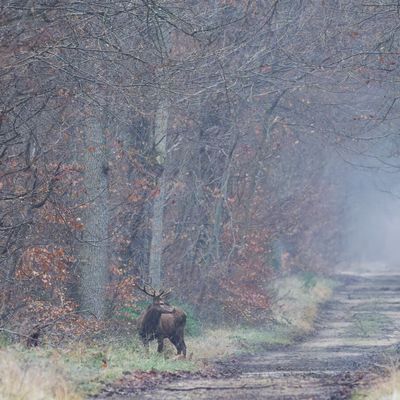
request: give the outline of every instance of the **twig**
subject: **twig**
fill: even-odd
[[[14,331],[4,328],[0,328],[1,333],[2,332],[6,332],[7,333],[16,335],[22,337],[29,339],[30,337],[31,336],[27,335]]]
[[[239,386],[199,386],[183,388],[175,387],[167,387],[163,388],[163,390],[170,391],[183,391],[181,392],[200,390],[226,390],[247,389],[260,389],[269,388],[273,386],[274,385],[262,385],[250,386],[246,384]]]

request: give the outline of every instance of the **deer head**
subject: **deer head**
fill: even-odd
[[[137,283],[135,286],[144,293],[152,298],[152,305],[148,308],[154,307],[162,313],[171,313],[174,311],[174,307],[171,307],[164,299],[171,293],[172,289],[164,290],[157,291],[149,285],[145,283],[142,287]]]

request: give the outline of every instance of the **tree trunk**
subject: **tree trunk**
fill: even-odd
[[[167,157],[167,135],[169,111],[169,100],[161,90],[155,116],[154,133],[154,143],[157,154],[157,161],[161,169],[161,175],[159,176],[158,183],[159,192],[153,203],[152,230],[152,237],[150,246],[149,269],[149,277],[154,288],[160,288],[161,284],[163,243],[163,219],[166,196],[165,164]],[[171,38],[170,27],[161,20],[157,21],[159,32],[158,31],[160,42],[159,54],[163,65],[168,57],[171,49]],[[162,71],[160,83],[161,88],[168,86],[168,77]]]
[[[166,158],[166,137],[168,125],[168,100],[161,100],[156,115],[155,122],[154,137],[157,154],[157,161],[162,168],[162,171],[158,183],[159,192],[153,203],[152,230],[152,236],[150,250],[149,273],[149,277],[154,288],[160,288],[161,284],[162,257],[163,247],[163,219],[166,194],[165,164]]]
[[[108,279],[108,229],[109,225],[108,192],[108,168],[106,150],[106,136],[103,121],[95,116],[89,116],[83,134],[82,162],[84,170],[83,177],[84,197],[83,201],[84,205],[82,217],[84,226],[84,230],[79,250],[80,280],[80,293],[82,309],[90,311],[98,318],[104,318],[106,313],[106,305],[105,290]]]
[[[213,234],[213,253],[215,262],[219,262],[221,254],[220,249],[220,238],[223,222],[224,204],[227,198],[228,189],[228,185],[231,174],[231,165],[235,149],[238,143],[239,137],[239,130],[236,130],[236,132],[232,134],[232,137],[229,152],[225,162],[221,185],[220,188],[220,196],[217,201],[215,209],[214,219]]]

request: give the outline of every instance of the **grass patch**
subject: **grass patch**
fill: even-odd
[[[244,328],[235,332],[233,336],[237,343],[243,347],[248,348],[256,348],[262,345],[286,345],[291,343],[293,338],[293,329],[286,325],[271,324],[271,325],[262,330],[260,329],[248,329]]]
[[[286,345],[291,343],[293,339],[293,333],[291,329],[286,326],[276,325],[272,325],[263,329],[257,328],[239,328],[235,329],[229,328],[209,329],[205,331],[202,337],[188,339],[188,345],[189,351],[193,353],[193,358],[194,362],[206,360],[218,359],[242,353],[252,353],[267,345]]]
[[[105,382],[111,382],[121,377],[124,372],[137,370],[142,371],[148,371],[152,370],[161,371],[195,370],[196,366],[193,362],[184,360],[174,360],[171,356],[171,349],[167,350],[166,354],[157,354],[153,346],[149,354],[146,354],[140,344],[135,341],[131,343],[122,344],[118,343],[113,345],[88,348],[82,345],[75,350],[69,352],[63,361],[64,366],[80,391],[86,394],[93,394],[97,392]]]
[[[385,331],[389,327],[387,326],[393,327],[393,322],[390,318],[385,315],[378,312],[373,313],[369,312],[360,312],[355,314],[354,315],[353,322],[349,328],[349,332],[352,336],[365,337],[370,337],[379,335]]]

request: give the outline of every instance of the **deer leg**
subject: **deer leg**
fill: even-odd
[[[158,344],[157,350],[160,354],[163,350],[164,344],[164,339],[162,338],[157,338]]]
[[[183,353],[183,355],[186,359],[186,351],[187,353],[186,345],[184,341],[184,340],[183,336],[181,339],[180,346]]]
[[[179,339],[177,337],[173,336],[169,338],[169,339],[176,348],[178,356],[180,354],[181,354],[180,346],[179,343]]]
[[[145,351],[145,354],[148,355],[149,353],[149,340],[148,340],[145,338],[143,338],[142,341]]]
[[[178,353],[179,355],[182,350],[183,354],[183,355],[186,359],[186,345],[184,339],[184,334],[183,331],[179,337],[179,353]]]
[[[171,342],[173,343],[177,350],[177,355],[180,355],[182,352],[183,354],[183,355],[186,359],[186,344],[185,344],[183,336],[174,336],[170,338]]]

